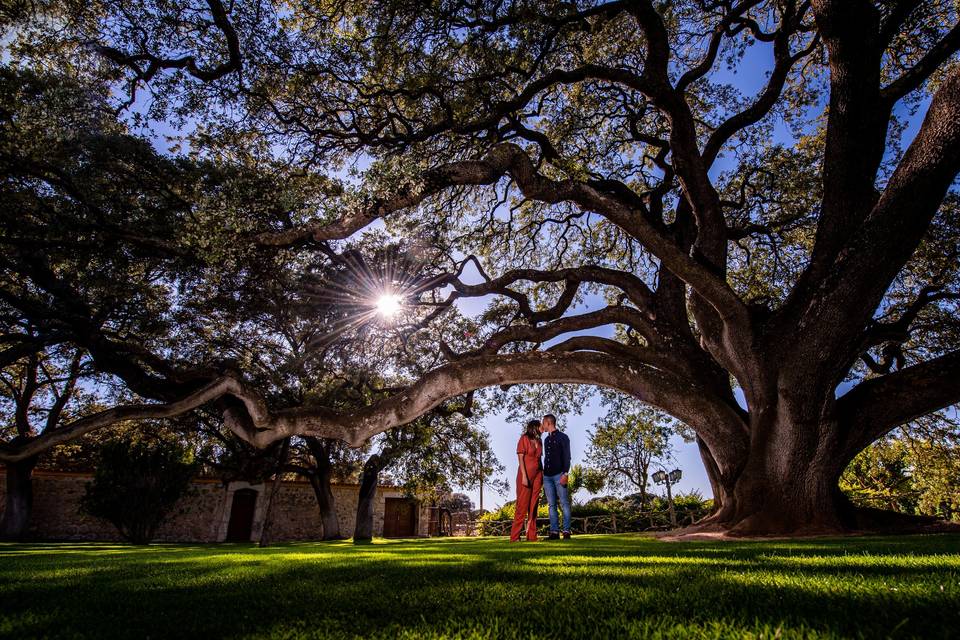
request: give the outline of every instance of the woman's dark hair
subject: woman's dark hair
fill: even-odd
[[[539,420],[534,419],[527,422],[523,434],[529,438],[534,439],[539,439],[540,435],[539,432],[539,428],[541,424]]]

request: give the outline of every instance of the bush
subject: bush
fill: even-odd
[[[81,512],[106,520],[115,526],[123,537],[135,544],[148,544],[154,537],[157,529],[176,502],[187,492],[197,468],[191,453],[176,443],[161,441],[151,444],[126,438],[105,443],[101,448],[93,481],[86,484],[86,491],[81,503]]]
[[[572,504],[572,517],[579,518],[615,515],[618,531],[640,531],[652,529],[664,529],[670,526],[668,505],[665,497],[650,495],[645,507],[640,499],[640,494],[632,494],[623,497],[613,496],[596,497],[583,504]],[[694,522],[706,516],[712,510],[713,500],[704,500],[699,492],[693,491],[689,493],[679,493],[673,497],[678,522],[682,525]],[[493,535],[502,532],[502,522],[512,520],[515,512],[515,502],[509,502],[498,509],[482,515],[479,519],[478,534],[483,535]],[[538,518],[548,518],[548,506],[543,499],[538,512]]]
[[[481,522],[485,522],[505,520],[512,520],[515,514],[515,501],[511,501],[506,503],[497,509],[482,514],[479,519]]]

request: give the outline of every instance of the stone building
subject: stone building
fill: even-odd
[[[240,482],[223,483],[217,479],[197,478],[193,483],[191,491],[177,503],[160,528],[155,540],[159,542],[213,542],[258,540],[262,529],[269,485]],[[33,506],[29,538],[39,540],[119,540],[120,536],[110,523],[80,513],[79,507],[86,483],[91,481],[92,474],[36,470],[33,474]],[[315,494],[307,481],[286,481],[281,484],[273,509],[272,540],[316,540],[322,537],[322,526]],[[382,486],[377,491],[374,520],[374,535],[390,537],[427,536],[431,528],[430,511],[407,497],[398,487]],[[359,486],[354,484],[334,484],[332,488],[336,501],[342,535],[351,536],[354,529]],[[0,467],[0,514],[2,514],[5,491],[5,474]]]

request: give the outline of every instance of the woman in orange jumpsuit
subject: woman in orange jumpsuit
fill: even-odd
[[[511,542],[518,542],[524,525],[524,519],[528,517],[526,540],[531,541],[537,541],[537,526],[536,522],[538,507],[538,501],[542,485],[542,466],[541,462],[542,446],[540,438],[541,426],[539,420],[532,420],[527,423],[525,430],[518,443],[517,450],[519,466],[517,477],[517,497],[515,515],[511,532]]]

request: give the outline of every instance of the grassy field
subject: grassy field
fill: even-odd
[[[579,536],[570,541],[511,545],[504,539],[459,539],[388,541],[356,548],[348,542],[288,544],[262,550],[250,545],[158,545],[142,548],[108,544],[0,544],[0,637],[134,638],[229,637],[262,638],[349,637],[415,638],[426,637],[510,638],[804,638],[960,638],[960,535],[739,543],[670,543],[639,536]]]

